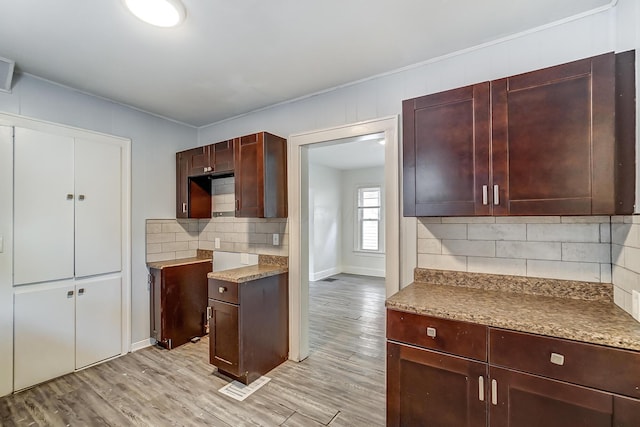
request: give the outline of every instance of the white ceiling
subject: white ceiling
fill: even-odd
[[[385,162],[385,146],[379,142],[384,141],[384,133],[381,133],[343,139],[311,145],[309,149],[309,163],[322,165],[336,169],[343,170],[349,170],[380,166],[384,166]]]
[[[173,29],[156,28],[143,23],[128,13],[120,0],[0,0],[0,56],[15,60],[18,70],[196,126],[202,126],[273,104],[300,97],[440,56],[610,4],[612,0],[309,0],[233,0],[182,0],[188,12],[186,22]]]

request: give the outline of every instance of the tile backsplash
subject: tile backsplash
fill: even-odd
[[[418,267],[447,270],[501,274],[608,283],[612,281],[611,258],[611,218],[606,216],[573,217],[546,216],[542,217],[451,217],[418,218]]]
[[[273,255],[288,256],[288,224],[287,219],[238,218],[232,217],[218,217],[210,219],[150,219],[146,221],[147,255],[146,262],[163,261],[191,257],[195,257],[198,249],[253,253],[263,255]],[[273,234],[278,234],[279,245],[273,245]],[[215,248],[215,238],[220,239],[220,248]]]
[[[614,296],[614,301],[627,312],[631,313],[632,304],[631,293],[633,290],[640,291],[640,216],[617,216],[612,218],[612,253]]]

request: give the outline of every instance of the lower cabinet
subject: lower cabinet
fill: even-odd
[[[163,347],[171,349],[186,343],[193,338],[202,336],[206,334],[207,286],[207,275],[212,269],[211,259],[206,259],[199,262],[188,264],[163,266],[162,268],[150,268],[151,288],[150,296],[151,318],[151,336]]]
[[[640,352],[631,351],[530,334],[485,327],[480,325],[387,310],[387,426],[414,426],[419,425],[445,427],[474,426],[509,427],[636,427],[640,425]],[[484,334],[486,347],[481,345],[479,340]]]
[[[14,390],[19,390],[54,378],[120,354],[122,350],[121,302],[121,278],[118,274],[81,280],[71,280],[21,287],[16,289],[14,297]]]
[[[219,371],[245,384],[250,383],[288,359],[288,273],[267,277],[238,283],[214,279],[209,279],[210,335],[210,363],[217,367]]]
[[[483,427],[487,425],[486,404],[485,400],[487,367],[484,363],[409,346],[388,342],[387,350],[387,426],[416,426],[423,425],[469,427]]]

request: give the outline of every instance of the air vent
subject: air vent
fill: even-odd
[[[14,70],[15,62],[11,60],[4,58],[0,57],[0,91],[7,92],[11,92],[11,86]]]

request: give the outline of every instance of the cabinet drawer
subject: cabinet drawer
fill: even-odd
[[[486,330],[485,326],[445,319],[391,310],[387,310],[387,335],[388,339],[446,352],[483,361],[487,360]]]
[[[214,279],[208,279],[208,298],[231,303],[238,304],[238,283],[225,281]]]
[[[489,361],[491,365],[502,366],[612,392],[637,398],[640,397],[640,353],[631,351],[549,337],[490,328],[489,337]]]

